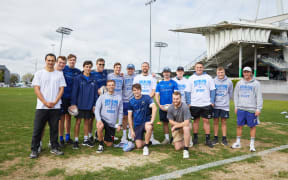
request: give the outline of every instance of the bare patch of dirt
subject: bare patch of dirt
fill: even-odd
[[[272,179],[277,175],[279,171],[288,171],[288,156],[284,153],[279,152],[275,152],[273,153],[268,155],[262,156],[262,160],[258,162],[252,163],[243,162],[230,164],[225,166],[227,171],[226,173],[221,171],[220,171],[209,172],[211,179],[242,179],[255,179],[268,180]]]
[[[273,132],[277,134],[287,135],[288,133],[287,131],[278,130],[280,129],[278,127],[281,125],[276,125],[270,122],[264,122],[262,123],[258,126],[265,128],[265,129]]]
[[[0,170],[6,170],[10,167],[19,163],[20,163],[21,159],[19,156],[18,158],[12,159],[14,160],[5,161],[0,164]]]

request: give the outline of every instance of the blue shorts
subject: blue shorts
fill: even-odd
[[[238,108],[237,113],[237,125],[239,126],[243,126],[246,124],[248,125],[246,126],[253,127],[259,124],[258,121],[258,117],[253,113],[251,113],[247,111],[239,110]]]
[[[145,123],[141,123],[143,124],[137,126],[134,128],[135,134],[135,140],[143,140],[144,139],[145,127]]]
[[[169,121],[167,117],[167,111],[162,111],[164,110],[159,109],[159,113],[160,121],[164,122],[168,122],[169,124]]]
[[[216,118],[223,118],[228,119],[229,117],[229,111],[227,111],[220,109],[214,109],[213,112],[213,117]]]
[[[123,102],[123,112],[124,116],[128,116],[128,110],[129,102]]]

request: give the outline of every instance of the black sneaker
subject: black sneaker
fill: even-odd
[[[67,141],[66,139],[66,144],[74,144],[74,141],[72,139],[68,139]]]
[[[218,139],[214,138],[212,142],[213,146],[214,145],[218,144]]]
[[[64,153],[58,148],[54,148],[50,150],[50,153],[57,155],[64,155]]]
[[[30,157],[31,159],[39,157],[38,156],[38,155],[37,151],[32,151],[30,155]]]
[[[103,145],[99,145],[97,150],[96,153],[102,153],[104,150],[104,146]]]
[[[198,138],[193,138],[193,145],[197,145],[198,143]]]
[[[225,146],[228,146],[228,142],[227,139],[222,139],[222,143],[221,144]]]
[[[205,144],[206,145],[211,148],[213,148],[214,147],[211,140],[207,140]]]
[[[79,142],[77,141],[75,141],[73,145],[72,149],[79,149]]]
[[[65,145],[65,141],[63,139],[62,141],[60,141],[59,145],[62,149]]]
[[[89,139],[90,142],[94,142],[94,139],[92,135]]]

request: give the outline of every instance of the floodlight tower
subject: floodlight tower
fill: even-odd
[[[168,46],[168,44],[164,42],[155,42],[154,46],[157,47],[159,47],[159,54],[158,69],[159,74],[160,72],[160,64],[161,52],[161,48],[169,47]]]
[[[56,32],[61,33],[61,40],[60,44],[59,57],[61,54],[61,52],[62,46],[64,33],[66,35],[70,35],[73,30],[69,28],[63,27],[59,27],[56,31]]]

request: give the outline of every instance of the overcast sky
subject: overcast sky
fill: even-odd
[[[94,63],[98,57],[103,57],[106,61],[107,68],[111,68],[113,63],[118,62],[122,63],[124,67],[129,63],[134,63],[139,70],[142,61],[149,61],[149,8],[144,5],[147,0],[84,0],[80,1],[72,0],[0,0],[0,64],[5,64],[12,73],[18,73],[22,75],[29,72],[34,73],[36,60],[38,70],[44,67],[44,57],[46,53],[53,52],[58,56],[59,52],[60,38],[60,34],[55,32],[58,27],[62,26],[71,28],[73,31],[70,36],[65,36],[62,51],[62,55],[74,54],[78,56],[77,67],[82,69],[82,64],[84,60],[93,60]],[[169,31],[169,29],[182,28],[214,24],[225,20],[236,21],[240,18],[249,19],[254,19],[256,15],[257,4],[258,0],[157,0],[152,6],[152,42],[161,41],[168,43],[168,47],[161,50],[161,69],[165,66],[169,66],[173,69],[180,65],[186,65],[203,52],[206,48],[205,40],[203,36],[195,34],[190,34],[176,33]],[[276,0],[261,0],[259,18],[268,16],[277,15]],[[158,65],[159,49],[152,46],[152,64],[154,72],[158,70]],[[284,12],[287,13],[288,5],[288,0],[283,0],[284,6]]]

